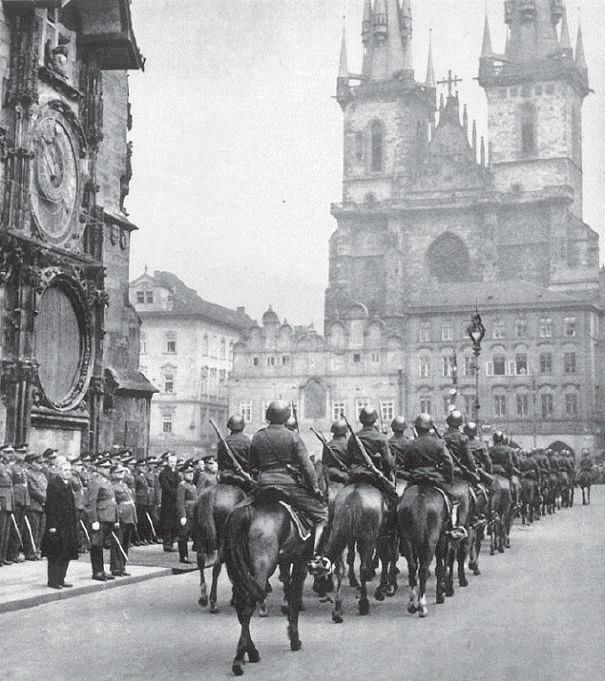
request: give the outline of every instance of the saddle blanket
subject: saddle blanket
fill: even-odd
[[[306,515],[301,512],[296,510],[289,504],[283,500],[279,500],[279,504],[285,508],[289,515],[296,531],[302,541],[306,542],[310,537],[314,526],[312,522]]]

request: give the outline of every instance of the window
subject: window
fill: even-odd
[[[447,356],[442,356],[442,377],[451,377],[455,373],[456,367],[456,359],[455,355],[451,355]]]
[[[564,374],[576,374],[576,352],[564,352]]]
[[[250,401],[240,402],[239,408],[239,412],[246,422],[250,422],[252,419],[252,402]]]
[[[229,353],[228,358],[230,363],[231,362],[233,361],[234,351],[234,345],[233,341],[230,341],[229,346]]]
[[[145,301],[145,295],[144,291],[137,291],[136,294],[136,302],[139,304],[143,304]]]
[[[564,319],[564,335],[568,337],[576,337],[576,321],[575,317],[569,317]]]
[[[427,342],[431,340],[431,322],[421,322],[419,328],[419,342]]]
[[[222,338],[220,344],[220,359],[225,360],[226,358],[226,342],[224,338]]]
[[[527,320],[523,319],[517,319],[515,325],[515,337],[519,338],[524,337],[528,335],[528,325]]]
[[[363,159],[364,142],[364,138],[363,133],[357,132],[355,136],[355,155],[357,160],[360,161]]]
[[[290,356],[288,355],[282,355],[282,366],[289,366],[290,364]]]
[[[267,366],[270,367],[274,367],[275,365],[275,357],[273,356],[268,356],[267,359]]]
[[[251,356],[249,360],[251,366],[256,367],[260,366],[259,365],[259,360],[258,356]]]
[[[151,290],[147,291],[146,292],[146,301],[144,301],[148,304],[152,304],[154,301],[153,291]]]
[[[540,373],[545,374],[552,374],[552,352],[544,352],[540,354]]]
[[[173,393],[174,391],[174,378],[173,374],[165,374],[164,377],[164,393]]]
[[[569,393],[565,395],[566,415],[571,416],[577,416],[578,412],[578,403],[577,394],[573,393]]]
[[[420,399],[420,413],[431,414],[432,412],[432,408],[431,397],[427,396],[422,396]]]
[[[171,414],[166,414],[162,416],[162,432],[165,434],[173,434],[173,420]]]
[[[475,376],[475,358],[469,355],[465,355],[464,360],[464,377],[471,377]]]
[[[541,406],[542,418],[545,419],[552,417],[554,412],[553,401],[553,395],[549,393],[541,394]]]
[[[208,356],[209,354],[209,339],[207,334],[204,334],[203,338],[202,347],[202,352],[204,356]]]
[[[522,417],[527,417],[529,413],[529,398],[528,394],[525,393],[516,395],[516,402],[517,416]]]
[[[224,370],[219,370],[218,377],[218,394],[219,398],[225,397],[225,389],[227,376],[227,372]]]
[[[551,318],[541,318],[539,328],[539,336],[542,338],[548,338],[552,337],[553,333],[552,320]]]
[[[528,368],[528,358],[527,353],[520,353],[515,353],[515,361],[514,366],[516,375],[525,375],[529,373]]]
[[[147,340],[145,335],[141,334],[140,339],[140,354],[146,354],[147,352]]]
[[[395,400],[381,400],[380,403],[380,407],[382,419],[387,425],[392,421],[395,416]]]
[[[506,358],[504,354],[493,354],[493,375],[503,376],[506,375]]]
[[[442,323],[441,336],[442,341],[449,341],[453,340],[453,324],[450,320]]]
[[[208,366],[203,366],[201,372],[201,386],[200,388],[202,396],[208,394],[208,378],[209,370]]]
[[[358,353],[354,353],[353,356],[353,363],[360,363],[361,361],[361,355]]]
[[[331,408],[332,420],[338,420],[345,412],[345,400],[337,400],[331,402]]]
[[[521,115],[521,145],[523,154],[533,154],[536,150],[535,127],[535,113],[533,108],[530,104],[529,106],[524,106]]]
[[[494,415],[497,417],[506,417],[506,395],[494,395]]]
[[[373,121],[371,125],[371,172],[382,172],[384,163],[383,154],[383,125],[378,121]]]
[[[504,338],[505,332],[505,325],[503,320],[496,320],[493,325],[492,330],[492,335],[493,339],[500,339]]]
[[[430,375],[430,357],[426,355],[421,355],[419,358],[419,377],[424,378],[428,378]]]
[[[371,361],[374,363],[378,363],[380,359],[379,353],[377,352],[372,352],[371,355]]]
[[[176,338],[171,335],[167,335],[165,341],[165,352],[169,354],[175,354],[177,349],[176,342]]]

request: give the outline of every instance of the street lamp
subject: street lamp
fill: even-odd
[[[472,347],[474,355],[475,383],[475,422],[479,425],[479,415],[480,405],[478,387],[479,389],[479,358],[481,350],[481,343],[485,335],[485,328],[482,322],[481,317],[476,309],[475,314],[471,317],[471,321],[467,328],[467,333],[472,342]]]

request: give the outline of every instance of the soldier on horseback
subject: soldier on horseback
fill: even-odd
[[[244,418],[240,415],[233,415],[228,418],[227,427],[230,432],[223,441],[219,440],[217,447],[217,461],[220,474],[220,482],[237,486],[245,492],[250,491],[250,482],[236,467],[235,463],[226,448],[229,447],[233,456],[244,472],[248,473],[250,446],[250,438],[243,432],[246,424]]]
[[[451,493],[451,485],[454,479],[454,463],[444,441],[433,434],[434,426],[432,419],[429,414],[420,414],[415,420],[414,425],[417,436],[410,444],[405,453],[403,467],[411,476],[411,483],[422,482],[428,483],[440,489],[447,497],[451,506],[449,535],[455,539],[464,539],[467,535],[466,529],[462,526],[458,526],[457,521],[459,502],[455,494]]]
[[[391,452],[393,454],[395,467],[396,469],[402,467],[405,457],[405,453],[412,440],[404,434],[407,427],[404,417],[400,416],[396,416],[391,423],[391,428],[393,432],[393,436],[389,440],[388,444]]]
[[[322,463],[325,468],[328,479],[345,484],[349,481],[348,470],[351,465],[351,458],[347,449],[347,425],[343,420],[337,419],[331,425],[332,439],[324,445],[322,455]]]
[[[328,519],[327,505],[319,490],[316,472],[303,441],[297,432],[287,429],[285,425],[290,413],[290,406],[286,402],[279,400],[270,403],[266,411],[266,419],[270,425],[258,431],[253,437],[250,448],[249,467],[256,479],[259,490],[270,488],[277,489],[292,506],[306,514],[315,523],[314,557],[310,562],[314,572],[330,572],[331,564],[328,558],[317,555],[318,547],[322,533]]]
[[[518,505],[519,500],[519,496],[517,488],[513,483],[513,477],[518,470],[515,465],[513,456],[514,454],[513,449],[506,444],[508,437],[501,431],[495,431],[492,437],[494,443],[489,452],[493,466],[493,472],[501,475],[509,479],[510,483],[512,501],[514,505]]]
[[[491,476],[492,470],[492,462],[488,452],[487,448],[483,442],[477,438],[478,429],[476,423],[468,421],[465,425],[463,430],[465,435],[469,438],[469,449],[476,465],[477,471],[481,477],[481,470]]]

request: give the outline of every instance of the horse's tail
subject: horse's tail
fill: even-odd
[[[214,553],[217,549],[217,534],[214,516],[214,510],[216,495],[216,486],[213,485],[202,492],[195,505],[193,517],[193,527],[192,532],[194,549],[199,553],[203,553],[208,556]]]
[[[227,520],[224,554],[228,574],[233,585],[233,595],[236,602],[241,604],[254,605],[265,598],[265,589],[256,582],[252,574],[249,547],[249,532],[253,515],[253,507],[249,505],[243,505],[235,508]]]
[[[360,503],[351,503],[350,497],[347,503],[341,505],[339,509],[334,508],[333,522],[326,548],[326,555],[333,560],[337,559],[348,545],[357,540],[361,531],[363,510]]]

